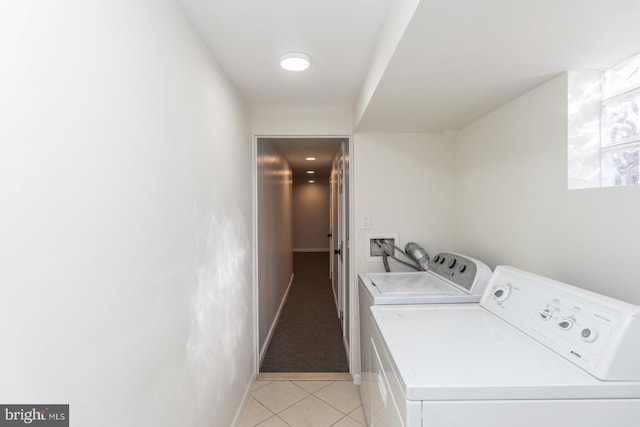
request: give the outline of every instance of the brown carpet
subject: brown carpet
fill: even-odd
[[[293,256],[294,280],[261,367],[261,372],[349,372],[344,348],[340,323],[337,317],[336,308],[329,278],[329,253],[301,253],[295,252]]]

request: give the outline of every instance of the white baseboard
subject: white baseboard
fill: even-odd
[[[253,385],[255,381],[255,378],[251,378],[253,379],[246,385],[244,393],[240,404],[237,410],[233,421],[231,426],[239,426],[242,421],[243,415],[246,408],[249,400],[251,396],[250,395]]]
[[[295,248],[294,247],[293,252],[330,252],[330,249],[328,248]]]
[[[294,279],[294,274],[292,274],[288,285],[279,307],[275,317],[272,323],[267,336],[263,345],[260,351],[260,364],[261,366],[265,355],[268,348],[277,324],[287,298]]]
[[[354,385],[361,385],[361,376],[360,374],[356,374],[352,376],[353,381]]]
[[[349,344],[346,337],[343,332],[343,342],[345,349],[345,354],[347,361],[347,365],[350,366],[351,366],[351,362],[350,364],[351,359],[349,351]]]

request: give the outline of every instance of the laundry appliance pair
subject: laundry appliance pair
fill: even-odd
[[[379,427],[450,427],[485,426],[558,427],[567,425],[633,427],[640,425],[640,307],[507,266],[498,266],[488,280],[482,263],[461,255],[445,253],[442,272],[376,274],[360,275],[361,365],[361,395],[368,424]],[[464,282],[461,264],[474,265],[477,270],[473,280]],[[445,284],[476,302],[463,301],[447,294]],[[430,284],[422,297],[416,284],[420,281]],[[470,297],[482,287],[481,295]]]

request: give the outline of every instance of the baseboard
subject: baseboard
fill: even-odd
[[[313,253],[322,252],[330,252],[330,249],[328,248],[295,248],[294,247],[293,252],[315,252]]]
[[[245,388],[245,389],[240,405],[237,410],[233,421],[231,426],[239,426],[241,422],[249,400],[253,385],[256,380],[252,379]]]
[[[343,343],[345,347],[345,353],[347,360],[348,365],[350,370],[350,374],[352,378],[354,386],[355,385],[360,385],[361,383],[361,374],[359,373],[355,373],[353,367],[351,355],[349,349],[349,344],[345,335],[343,333]]]
[[[267,335],[265,342],[260,350],[260,367],[262,363],[265,356],[274,332],[276,328],[277,324],[290,290],[293,283],[294,278],[294,274],[292,273],[290,280],[277,312]]]
[[[361,385],[361,376],[360,374],[356,374],[351,377],[353,377],[353,381],[354,385]]]
[[[351,366],[351,359],[349,349],[349,344],[343,330],[343,342],[345,349],[345,354],[347,361],[347,365],[350,366]],[[342,331],[342,326],[341,329]]]

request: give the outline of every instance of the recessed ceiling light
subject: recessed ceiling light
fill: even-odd
[[[307,69],[310,65],[310,58],[307,54],[300,52],[287,52],[280,56],[280,64],[283,69],[290,71],[302,71]]]
[[[315,174],[315,171],[311,170],[306,171],[307,174]]]
[[[315,181],[313,180],[309,180],[308,183],[315,183]]]
[[[306,157],[307,162],[308,161],[313,161],[317,159],[314,157]]]

